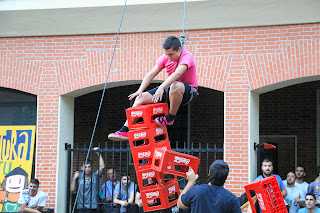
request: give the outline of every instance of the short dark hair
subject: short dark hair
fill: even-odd
[[[38,187],[39,185],[39,181],[36,179],[31,179],[29,183],[36,184]]]
[[[84,166],[88,164],[90,164],[92,166],[91,160],[87,160],[87,162],[84,161],[83,164]]]
[[[266,162],[271,162],[273,167],[273,161],[272,160],[268,158],[264,158],[262,162],[261,163],[261,167],[263,163]]]
[[[229,167],[227,163],[222,160],[217,160],[213,162],[210,167],[209,181],[212,185],[223,186],[226,180],[229,173]]]
[[[303,168],[305,173],[306,173],[306,169],[303,165],[299,165],[295,168],[302,167]]]
[[[122,177],[126,176],[130,177],[130,174],[126,172],[121,172],[120,175],[120,179],[122,179]]]
[[[286,174],[288,175],[289,173],[293,173],[296,178],[296,175],[294,171],[290,171]]]
[[[178,51],[181,46],[181,42],[180,42],[179,38],[178,38],[174,36],[168,36],[165,40],[163,44],[163,47],[165,50],[172,49],[176,51]]]
[[[307,196],[310,195],[308,196],[313,196],[313,197],[316,202],[316,198],[315,194],[311,193],[307,193],[305,196],[306,199],[306,195]]]
[[[320,173],[320,167],[319,165],[316,169],[316,177],[318,177]]]

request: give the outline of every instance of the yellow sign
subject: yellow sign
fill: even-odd
[[[0,197],[0,211],[11,212],[16,212],[19,205],[17,202],[21,191],[27,188],[31,177],[33,157],[34,152],[35,134],[36,126],[0,126],[0,180],[1,184]]]

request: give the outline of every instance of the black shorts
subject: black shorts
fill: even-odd
[[[198,89],[196,86],[195,88],[185,83],[183,83],[185,87],[185,91],[183,97],[181,105],[185,105],[189,104],[195,100],[199,94],[198,93]],[[170,87],[166,87],[162,99],[160,102],[161,103],[169,103],[169,93]],[[154,95],[158,88],[159,87],[146,91],[152,95]]]

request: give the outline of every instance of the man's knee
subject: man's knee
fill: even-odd
[[[134,104],[136,106],[147,104],[152,103],[152,95],[150,93],[146,92],[144,92],[140,97],[136,97]]]
[[[170,86],[170,90],[169,94],[179,94],[183,95],[185,90],[185,87],[183,83],[179,82],[175,82]]]

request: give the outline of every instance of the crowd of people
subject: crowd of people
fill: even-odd
[[[77,212],[81,213],[98,212],[98,207],[100,212],[111,213],[123,213],[127,212],[138,213],[143,212],[141,197],[138,186],[132,181],[129,173],[125,172],[120,172],[120,178],[118,181],[118,171],[112,167],[107,170],[107,176],[108,180],[98,190],[98,173],[102,175],[102,171],[104,164],[100,154],[100,162],[99,171],[93,172],[91,162],[88,161],[82,166],[83,172],[76,171],[74,175],[70,188],[71,192],[77,193]],[[178,200],[178,207],[170,209],[155,211],[158,212],[179,212],[179,209],[188,209],[192,212],[210,212],[210,209],[216,209],[216,213],[239,213],[241,212],[239,199],[229,191],[222,187],[223,186],[229,174],[229,166],[223,160],[217,160],[212,163],[208,174],[209,180],[208,184],[195,185],[198,175],[191,169],[186,173],[187,177],[187,183],[185,187],[181,189],[181,194]],[[148,203],[151,205],[154,203]]]
[[[79,213],[99,212],[97,211],[108,213],[143,212],[143,208],[139,188],[132,180],[130,174],[126,172],[121,172],[120,177],[116,168],[110,168],[106,171],[108,180],[99,187],[99,179],[103,175],[104,162],[100,154],[99,156],[99,170],[94,172],[91,171],[92,166],[89,160],[86,164],[82,166],[82,172],[76,171],[74,175],[70,188],[71,192],[77,192],[77,208]],[[218,213],[236,213],[241,212],[239,199],[233,194],[223,187],[229,173],[229,167],[223,160],[217,160],[212,163],[208,172],[208,184],[195,185],[198,176],[191,168],[186,174],[187,183],[181,188],[181,194],[178,200],[177,207],[169,210],[163,210],[157,212],[178,212],[184,209],[189,209],[189,212],[210,212],[210,209],[214,209]],[[309,184],[304,180],[306,176],[306,171],[305,167],[301,165],[297,166],[296,170],[288,172],[285,180],[282,180],[280,176],[273,173],[273,162],[268,159],[264,159],[261,165],[262,175],[258,176],[255,181],[272,176],[276,177],[285,204],[289,213],[320,213],[320,199],[320,165],[316,170],[316,180]]]
[[[304,166],[300,165],[297,166],[295,171],[289,171],[287,174],[286,179],[282,180],[280,176],[273,173],[273,162],[269,159],[264,159],[261,166],[262,174],[255,179],[255,181],[272,176],[276,177],[282,195],[284,199],[284,202],[289,213],[311,213],[320,212],[320,165],[316,169],[316,180],[309,184],[304,180],[306,176],[306,170]]]

